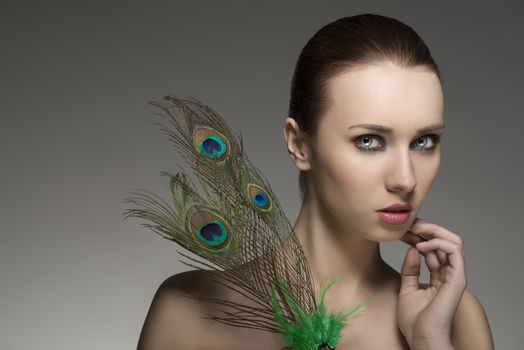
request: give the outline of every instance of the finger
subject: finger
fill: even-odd
[[[435,252],[431,252],[428,257],[428,254],[424,252],[419,252],[425,256],[425,260],[429,270],[437,268],[441,265],[447,263],[447,256],[444,252],[439,251]],[[413,233],[409,231],[407,231],[404,236],[400,238],[400,240],[416,248],[416,244],[420,242],[425,242],[426,240],[420,236]]]
[[[438,290],[431,303],[433,308],[442,312],[443,317],[448,320],[452,319],[467,283],[466,278],[462,246],[456,243],[445,239],[436,238],[426,242],[418,243],[417,248],[422,251],[441,250],[447,255],[449,264],[439,271],[441,275],[440,281],[442,281],[437,288]],[[430,284],[438,280],[436,276],[434,280],[432,275]]]
[[[428,252],[432,250],[440,250],[446,253],[449,262],[449,266],[461,273],[464,273],[465,268],[462,245],[445,239],[439,238],[435,238],[426,242],[422,242],[417,244],[417,248],[422,252]]]
[[[425,221],[417,217],[409,229],[412,233],[416,234],[428,240],[435,238],[442,238],[447,239],[460,244],[463,244],[463,240],[460,236],[441,226],[430,222]]]
[[[449,263],[448,261],[447,254],[444,252],[440,250],[435,250],[437,251],[431,251],[432,255],[434,255],[438,265],[436,267],[440,267],[440,265],[444,265]],[[423,252],[419,252],[422,254],[427,258],[429,253]],[[435,266],[435,264],[429,265],[428,266],[431,272],[431,267]],[[429,258],[432,260],[429,262],[432,262],[434,258]],[[416,248],[416,243],[415,246]]]
[[[462,238],[441,226],[428,222],[417,217],[414,223],[415,227],[411,226],[410,230],[417,232],[407,231],[416,236],[422,237],[422,239],[429,240],[436,237],[445,238],[449,239],[457,243],[462,244]],[[437,254],[440,264],[447,264],[448,262],[447,254],[437,249]],[[410,240],[415,241],[415,238]]]
[[[449,264],[448,258],[446,253],[440,250],[438,250],[436,251],[438,259],[441,265]]]
[[[406,293],[417,291],[419,288],[420,264],[420,257],[419,253],[416,248],[410,247],[407,251],[401,269],[401,280],[400,295]]]
[[[435,251],[430,251],[426,252],[419,252],[425,256],[425,262],[430,272],[430,285],[438,288],[443,281],[442,276],[442,265],[439,260]]]
[[[427,251],[426,264],[430,272],[430,280],[429,282],[430,286],[434,286],[438,289],[444,281],[443,270],[443,264],[441,264],[437,255],[436,251]]]
[[[429,251],[425,252],[419,252],[425,256],[425,262],[430,272],[431,272],[440,268],[441,264],[437,255],[435,251]]]
[[[415,246],[419,242],[427,241],[431,239],[432,234],[428,232],[419,232],[419,234],[416,234],[408,230],[405,235],[401,238],[401,240],[411,245]],[[437,250],[437,254],[438,260],[440,264],[444,264],[448,263],[447,255],[444,252]],[[417,217],[417,219],[420,223],[424,222],[426,222]]]

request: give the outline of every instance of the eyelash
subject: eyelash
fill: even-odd
[[[355,138],[355,143],[357,147],[366,152],[377,151],[382,150],[386,147],[383,146],[370,148],[368,147],[363,147],[359,145],[361,144],[360,140],[366,137],[369,138],[378,138],[382,139],[380,136],[372,134],[365,134]],[[440,142],[440,135],[436,134],[428,134],[422,136],[417,139],[418,140],[425,138],[430,138],[434,145],[432,147],[426,148],[424,147],[418,149],[422,151],[423,152],[430,152],[434,150],[439,142]],[[383,140],[382,143],[383,145]]]

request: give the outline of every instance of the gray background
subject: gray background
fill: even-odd
[[[247,153],[266,175],[293,223],[299,211],[297,173],[286,152],[281,125],[287,112],[291,74],[301,48],[320,27],[338,18],[368,12],[394,17],[412,26],[425,40],[442,71],[446,110],[441,170],[419,216],[450,229],[464,238],[469,289],[479,297],[487,312],[498,349],[523,349],[521,252],[524,242],[521,228],[523,189],[522,131],[523,127],[523,6],[516,1],[481,2],[353,1],[264,3],[258,2],[200,2],[148,1],[108,2],[0,1],[0,115],[0,190],[0,349],[134,349],[154,292],[164,279],[187,268],[178,262],[177,246],[141,226],[138,219],[123,220],[124,198],[133,188],[145,188],[162,195],[168,192],[161,170],[176,171],[181,158],[153,121],[160,121],[145,104],[168,93],[192,95],[213,107],[235,128],[243,131]],[[399,271],[407,246],[400,241],[383,244],[383,257]],[[426,269],[421,281],[428,281]]]

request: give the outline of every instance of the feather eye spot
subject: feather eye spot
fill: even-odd
[[[224,243],[227,238],[227,231],[225,227],[220,221],[215,221],[210,223],[206,224],[197,230],[197,234],[200,240],[206,245],[214,247],[219,246]]]
[[[225,152],[225,145],[223,141],[215,136],[210,136],[200,142],[199,146],[201,153],[210,158],[220,158]]]
[[[253,184],[249,184],[248,187],[249,202],[257,208],[261,209],[266,211],[271,209],[272,205],[271,199],[267,192],[259,186]]]
[[[261,193],[259,193],[255,195],[253,199],[256,205],[257,204],[259,206],[264,206],[268,203],[268,199],[265,194]]]
[[[230,238],[230,231],[229,226],[225,220],[217,214],[207,209],[195,206],[191,208],[187,215],[188,221],[188,227],[198,243],[206,248],[213,250],[220,250],[228,245]]]
[[[197,152],[205,157],[209,159],[216,160],[223,160],[228,156],[229,152],[229,144],[226,138],[219,132],[211,128],[207,127],[199,127],[194,129],[193,136],[193,140],[194,146]]]

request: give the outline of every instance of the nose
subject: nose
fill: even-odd
[[[406,152],[401,152],[392,159],[390,171],[386,182],[386,186],[389,191],[394,192],[408,193],[412,192],[415,188],[417,184],[413,167],[412,161],[408,151],[404,151]]]

